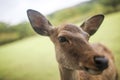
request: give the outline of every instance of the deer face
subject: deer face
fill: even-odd
[[[104,16],[102,15],[97,15],[92,17],[86,21],[79,27],[72,24],[67,24],[59,26],[60,27],[53,28],[50,22],[40,13],[36,11],[32,10],[28,10],[27,13],[31,24],[34,30],[41,35],[48,36],[49,36],[53,43],[54,43],[55,47],[56,54],[56,58],[60,66],[62,66],[69,69],[76,70],[82,70],[86,71],[91,74],[99,74],[103,72],[108,66],[108,60],[103,56],[105,55],[100,55],[88,41],[91,35],[93,35],[97,30],[102,22],[104,18]]]

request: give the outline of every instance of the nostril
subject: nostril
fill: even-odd
[[[94,57],[94,61],[96,66],[99,70],[103,70],[107,68],[108,66],[108,59],[107,59],[103,57]]]

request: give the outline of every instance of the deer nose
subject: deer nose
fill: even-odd
[[[96,66],[99,70],[103,70],[107,68],[108,66],[108,59],[107,59],[104,57],[100,57],[96,56],[95,58],[94,56],[94,61]]]

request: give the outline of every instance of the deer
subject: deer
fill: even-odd
[[[37,33],[43,36],[48,36],[53,43],[55,48],[56,58],[56,59],[58,63],[58,67],[60,74],[60,79],[63,80],[118,80],[118,75],[117,70],[115,64],[115,60],[113,54],[104,44],[98,43],[90,43],[89,40],[92,35],[97,31],[104,19],[104,15],[102,14],[97,14],[89,18],[82,23],[83,24],[79,26],[73,25],[75,24],[68,23],[62,24],[57,27],[53,27],[53,26],[50,22],[44,15],[37,11],[32,9],[28,9],[27,12],[28,18],[32,27],[35,31]]]

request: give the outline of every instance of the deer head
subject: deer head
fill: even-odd
[[[108,66],[108,60],[105,56],[105,55],[98,52],[94,49],[88,41],[90,37],[91,36],[97,31],[102,22],[104,18],[104,15],[100,14],[94,16],[90,18],[84,22],[83,23],[80,27],[72,24],[67,24],[61,25],[58,27],[53,27],[51,23],[40,13],[34,10],[31,10],[31,9],[27,11],[28,17],[33,28],[37,33],[41,35],[50,37],[51,41],[54,43],[55,47],[56,54],[56,58],[60,66],[62,66],[68,69],[75,70],[83,70],[91,74],[99,74],[103,72]]]

